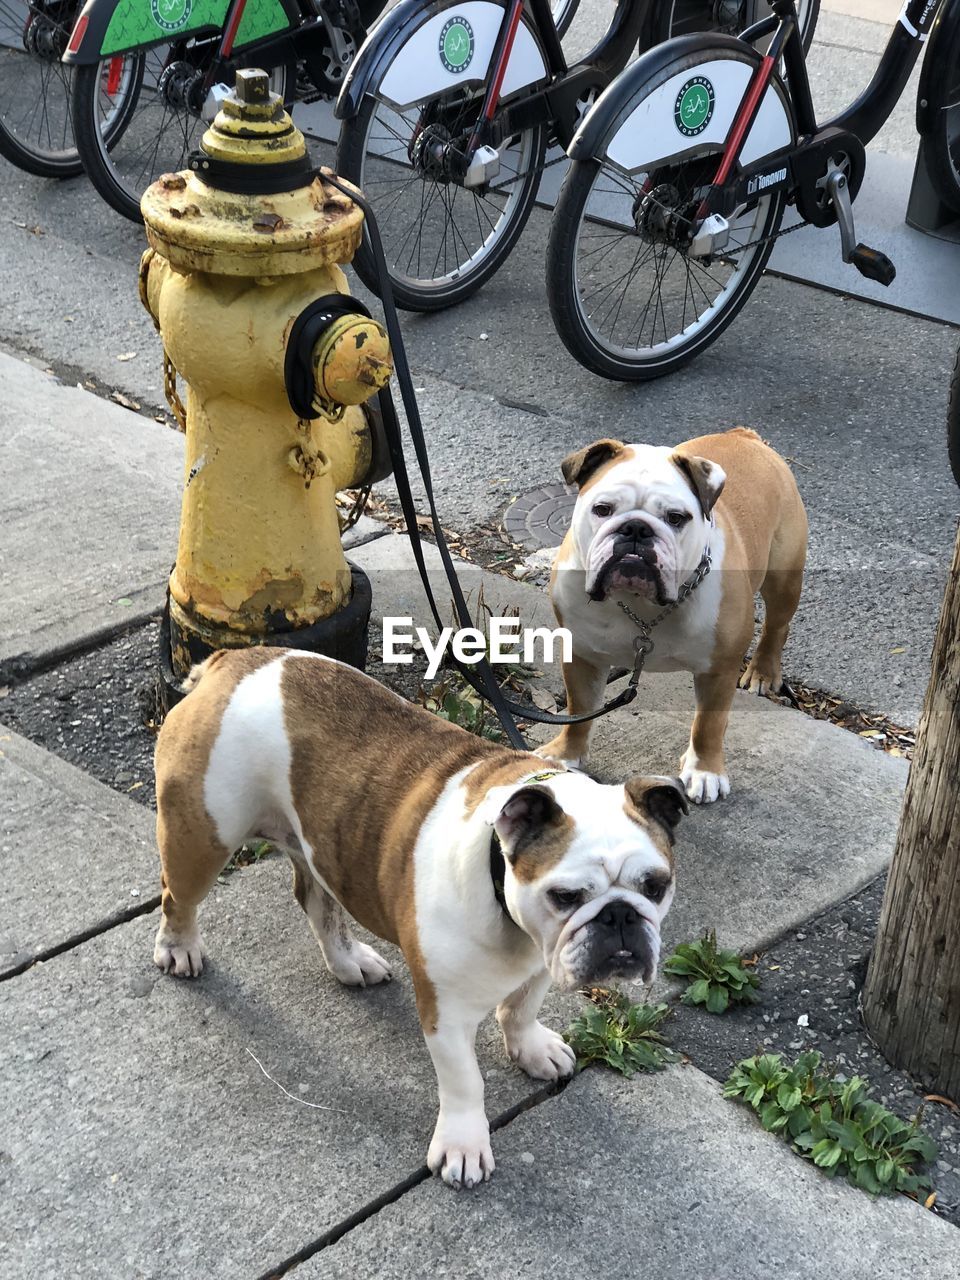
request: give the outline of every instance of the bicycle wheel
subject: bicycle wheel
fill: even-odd
[[[937,72],[927,78],[927,92],[929,96],[928,118],[932,120],[932,129],[924,135],[927,145],[925,149],[930,176],[942,201],[955,211],[960,212],[960,23],[955,23],[950,34],[945,30],[937,31],[927,56],[935,55],[937,59]]]
[[[693,32],[718,31],[736,35],[771,13],[770,5],[763,0],[668,0],[656,6],[655,29],[657,43],[673,37]],[[804,50],[808,51],[812,42],[820,7],[820,0],[797,0],[797,11]]]
[[[716,339],[740,311],[759,279],[783,217],[785,198],[781,190],[754,197],[729,215],[729,243],[713,257],[691,255],[687,232],[717,170],[722,144],[715,140],[662,160],[656,153],[628,173],[606,158],[574,160],[563,184],[551,226],[547,249],[547,294],[553,320],[564,345],[579,362],[601,376],[624,381],[644,381],[675,371]],[[703,54],[681,56],[635,89],[632,102],[650,101],[663,84],[704,67]],[[769,91],[784,92],[774,80]]]
[[[118,55],[77,68],[74,92],[74,129],[80,157],[93,186],[112,208],[132,221],[141,221],[140,196],[161,174],[186,168],[188,154],[198,146],[207,125],[201,117],[200,83],[217,46],[210,40],[203,43],[188,41]],[[283,97],[296,72],[292,66],[271,69],[271,88]]]
[[[552,14],[558,35],[562,38],[569,28],[579,8],[580,0],[554,0],[552,7]]]
[[[83,168],[75,145],[70,109],[73,72],[60,62],[82,0],[0,0],[0,154],[23,170],[42,177],[63,178],[79,175]]]
[[[475,293],[502,265],[522,231],[534,202],[545,149],[545,129],[538,125],[513,136],[495,139],[500,158],[500,171],[483,187],[467,189],[448,168],[469,137],[480,111],[482,92],[458,92],[398,109],[376,96],[368,96],[356,116],[343,122],[337,157],[338,172],[361,188],[372,202],[380,229],[385,256],[397,304],[411,311],[434,311],[459,303]],[[375,263],[365,240],[351,263],[366,286],[379,294],[380,285]]]
[[[960,349],[958,353],[951,380],[948,404],[947,429],[948,456],[951,468],[956,484],[960,487]]]

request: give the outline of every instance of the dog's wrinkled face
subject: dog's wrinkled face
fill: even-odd
[[[586,575],[585,589],[592,600],[605,600],[613,591],[625,591],[644,596],[663,606],[676,600],[681,584],[694,572],[703,554],[710,514],[726,480],[722,468],[706,459],[679,454],[673,448],[626,444],[604,439],[566,458],[561,469],[568,484],[577,484],[580,489],[572,521],[573,538]]]
[[[615,978],[653,980],[659,957],[661,923],[674,897],[674,879],[671,854],[674,827],[688,806],[678,780],[660,777],[635,778],[621,786],[605,786],[582,774],[571,772],[557,775],[546,784],[494,789],[487,797],[488,813],[500,809],[494,825],[502,843],[506,864],[504,895],[512,919],[542,948],[544,963],[556,984],[566,988],[603,983]]]

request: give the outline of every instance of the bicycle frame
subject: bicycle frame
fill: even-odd
[[[207,36],[218,39],[222,48],[225,41],[231,55],[235,47],[262,43],[297,26],[300,16],[298,5],[291,0],[268,0],[247,10],[247,0],[195,0],[191,3],[168,0],[164,9],[159,0],[144,4],[143,0],[86,0],[74,27],[63,61],[69,65],[91,65],[112,56],[138,51],[156,45]]]
[[[481,68],[479,60],[473,64],[482,75],[484,87],[483,105],[469,147],[471,152],[484,143],[495,115],[507,134],[550,123],[565,147],[572,137],[579,112],[577,102],[591,92],[605,88],[626,65],[649,20],[651,0],[620,0],[609,28],[593,50],[572,68],[567,63],[555,28],[549,0],[493,0],[502,11],[489,60]],[[448,10],[456,16],[456,7],[444,2],[424,5],[421,0],[402,2],[383,17],[359,53],[338,100],[337,115],[340,119],[355,117],[365,96],[379,85],[427,23]],[[504,81],[510,82],[511,58],[522,32],[528,45],[533,38],[537,46],[538,72],[523,84],[504,93]],[[424,97],[441,96],[447,85],[425,91]]]
[[[943,0],[907,0],[870,83],[857,100],[822,127],[817,124],[794,0],[769,0],[774,13],[742,34],[741,38],[749,44],[774,32],[771,44],[753,76],[729,132],[713,186],[713,193],[726,184],[738,164],[743,144],[756,115],[775,67],[782,58],[799,136],[807,138],[834,129],[853,134],[864,146],[879,132],[901,96]],[[702,203],[698,216],[706,217],[716,202],[710,195]]]

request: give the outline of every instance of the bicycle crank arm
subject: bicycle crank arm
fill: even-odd
[[[827,174],[823,184],[836,212],[841,236],[842,260],[855,266],[862,276],[888,287],[896,277],[896,269],[890,258],[882,252],[857,242],[853,209],[848,180],[845,173],[841,169],[831,168]]]

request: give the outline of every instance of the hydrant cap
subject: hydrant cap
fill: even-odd
[[[211,126],[203,136],[199,154],[191,158],[191,166],[202,180],[216,189],[249,194],[260,194],[290,190],[310,184],[313,174],[303,135],[293,124],[280,96],[271,92],[269,75],[264,71],[250,68],[238,70],[234,89],[224,101]]]

